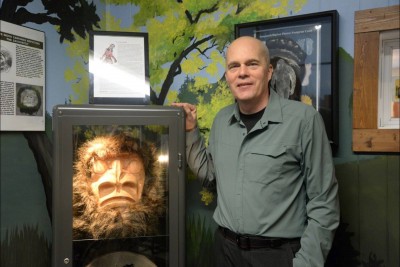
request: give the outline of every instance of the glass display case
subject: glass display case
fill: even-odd
[[[54,169],[53,184],[53,253],[52,262],[53,266],[86,266],[90,267],[103,266],[164,266],[179,267],[185,264],[185,219],[184,195],[185,173],[185,129],[184,111],[175,107],[153,106],[95,105],[58,105],[53,110]]]

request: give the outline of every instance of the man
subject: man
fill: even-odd
[[[282,98],[268,86],[273,70],[269,60],[268,48],[260,40],[250,37],[241,37],[233,42],[227,50],[225,76],[236,103],[222,109],[215,118],[209,137],[209,144],[206,148],[197,128],[196,107],[187,103],[177,103],[173,105],[183,107],[186,114],[187,154],[189,167],[205,184],[216,183],[218,198],[213,218],[219,226],[215,234],[215,250],[216,266],[272,266],[276,267],[293,266],[323,266],[333,240],[335,230],[339,223],[338,185],[335,177],[329,141],[326,135],[322,118],[314,108],[298,102]]]

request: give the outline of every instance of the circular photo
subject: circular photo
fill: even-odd
[[[11,53],[3,47],[1,47],[0,54],[0,71],[3,72],[8,72],[11,68],[13,59],[12,61],[12,58]]]

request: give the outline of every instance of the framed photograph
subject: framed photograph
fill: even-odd
[[[270,82],[270,87],[275,90],[283,97],[304,102],[315,107],[323,117],[327,133],[333,148],[338,146],[338,118],[337,109],[338,105],[337,84],[338,33],[338,15],[337,10],[317,13],[245,23],[235,25],[235,37],[252,36],[264,41],[269,49],[274,72]]]
[[[90,45],[89,68],[90,81],[89,104],[149,104],[150,100],[149,67],[148,42],[148,33],[129,32],[94,31],[90,33]]]
[[[185,142],[185,114],[180,108],[159,106],[99,105],[58,105],[53,108],[54,165],[53,172],[52,217],[53,233],[52,266],[136,266],[181,267],[185,266]]]

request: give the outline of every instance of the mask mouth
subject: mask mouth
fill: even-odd
[[[115,208],[124,207],[129,204],[135,203],[136,202],[133,198],[125,196],[113,196],[115,197],[110,197],[102,201],[100,201],[100,207],[106,207]]]

